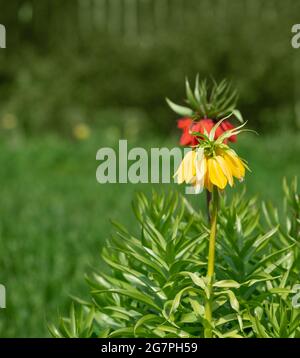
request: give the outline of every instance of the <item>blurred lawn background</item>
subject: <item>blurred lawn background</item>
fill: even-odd
[[[89,270],[89,265],[99,265],[100,246],[111,231],[109,219],[117,219],[130,227],[134,222],[130,207],[134,192],[140,190],[151,192],[152,185],[101,185],[96,182],[95,173],[98,164],[95,159],[97,149],[106,146],[117,147],[119,138],[129,139],[129,146],[158,147],[166,146],[171,148],[177,144],[179,133],[176,128],[176,117],[165,104],[164,97],[168,96],[176,102],[182,102],[184,94],[184,78],[187,74],[192,80],[198,71],[201,78],[212,76],[218,80],[224,77],[231,79],[240,91],[239,107],[252,128],[258,131],[260,135],[243,135],[235,146],[249,162],[252,172],[246,178],[248,193],[276,203],[281,202],[281,182],[284,175],[290,178],[299,173],[300,137],[299,133],[300,115],[300,51],[291,47],[291,26],[297,22],[300,6],[296,1],[222,0],[80,0],[51,1],[23,0],[8,1],[0,0],[0,23],[7,27],[7,48],[0,50],[0,267],[0,283],[5,285],[7,290],[7,308],[0,311],[0,337],[35,337],[47,336],[46,321],[56,319],[57,311],[68,307],[68,294],[86,295],[83,274]],[[205,198],[196,197],[191,200],[200,207]],[[168,190],[173,185],[164,185],[162,190]]]

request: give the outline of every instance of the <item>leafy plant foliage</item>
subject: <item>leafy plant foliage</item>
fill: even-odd
[[[187,78],[186,81],[186,102],[188,107],[175,104],[167,98],[166,100],[172,110],[182,116],[186,116],[191,117],[196,120],[206,118],[214,119],[216,120],[226,116],[232,115],[242,122],[243,122],[242,116],[240,112],[236,107],[237,97],[237,90],[231,88],[231,84],[224,80],[223,80],[218,84],[213,79],[210,87],[205,79],[200,81],[197,74],[194,91],[193,91]]]
[[[91,290],[91,300],[86,302],[76,298],[71,306],[69,317],[61,317],[58,324],[49,326],[51,334],[56,337],[204,337],[208,323],[204,315],[204,305],[208,294],[206,274],[208,237],[209,231],[205,216],[198,212],[178,193],[165,194],[153,192],[152,198],[148,199],[140,193],[132,205],[138,224],[138,233],[134,234],[118,223],[113,223],[115,232],[105,245],[101,256],[109,268],[106,272],[95,272],[86,278]],[[235,196],[229,204],[223,197],[220,213],[217,243],[216,274],[214,284],[212,329],[215,337],[300,337],[300,309],[294,304],[295,286],[299,280],[299,240],[300,208],[296,179],[289,185],[284,180],[284,209],[280,212],[270,204],[259,204],[255,198],[248,199],[244,193]]]

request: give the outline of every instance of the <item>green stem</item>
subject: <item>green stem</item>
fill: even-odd
[[[211,194],[206,188],[206,202],[207,214],[208,222],[209,224],[211,219],[210,216],[210,208],[211,198]]]
[[[212,198],[211,219],[211,226],[209,243],[208,262],[207,276],[208,282],[208,290],[209,296],[207,299],[205,307],[205,316],[210,325],[205,331],[205,337],[212,338],[212,331],[211,327],[212,321],[212,312],[213,290],[214,269],[215,257],[215,251],[216,233],[217,219],[219,203],[219,195],[218,190],[215,185],[213,188]]]

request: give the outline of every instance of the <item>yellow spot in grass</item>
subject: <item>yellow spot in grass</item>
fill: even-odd
[[[90,128],[89,126],[83,123],[79,123],[73,127],[73,136],[78,140],[85,140],[89,138],[91,133]]]
[[[4,114],[1,120],[1,125],[3,129],[7,130],[11,130],[17,127],[17,119],[15,115],[10,113],[5,113],[7,114]]]

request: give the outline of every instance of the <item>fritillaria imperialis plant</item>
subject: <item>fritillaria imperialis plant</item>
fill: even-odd
[[[191,147],[174,175],[179,183],[186,183],[194,187],[194,192],[199,193],[204,189],[213,196],[209,206],[211,216],[209,221],[182,196],[175,192],[167,194],[154,192],[149,199],[140,192],[132,204],[137,226],[129,229],[118,223],[113,222],[114,232],[104,245],[101,256],[106,268],[101,267],[86,277],[90,291],[90,298],[86,300],[75,298],[68,317],[61,317],[57,325],[49,324],[49,330],[54,337],[156,337],[161,338],[176,337],[187,338],[210,337],[283,337],[300,338],[300,303],[297,299],[300,270],[300,232],[299,228],[300,204],[296,178],[291,185],[284,181],[285,203],[282,210],[277,210],[272,204],[261,203],[255,198],[247,198],[244,191],[235,192],[229,203],[223,194],[227,185],[233,186],[236,180],[242,181],[248,166],[229,145],[243,129],[243,125],[234,128],[227,118],[234,116],[241,120],[240,114],[236,109],[236,92],[232,91],[225,81],[213,85],[211,92],[207,90],[206,84],[197,78],[194,93],[186,82],[188,108],[179,106],[168,100],[171,107],[179,114],[188,117],[179,123],[183,128],[182,144]]]
[[[242,120],[240,113],[236,108],[236,103],[237,95],[236,91],[231,91],[230,85],[224,80],[219,84],[214,83],[209,96],[205,80],[200,83],[197,76],[194,93],[192,92],[188,80],[186,80],[186,88],[187,102],[190,106],[190,108],[179,106],[167,99],[168,104],[177,113],[190,116],[193,118],[183,118],[178,121],[178,127],[182,129],[183,133],[180,140],[180,144],[190,146],[194,149],[187,153],[177,171],[175,175],[179,184],[183,183],[192,184],[195,188],[196,193],[202,192],[203,188],[213,195],[211,204],[211,194],[208,194],[208,206],[210,223],[210,234],[207,275],[208,289],[208,295],[205,307],[205,317],[210,324],[206,332],[206,337],[212,337],[211,323],[212,319],[212,303],[214,270],[217,217],[219,202],[219,191],[225,189],[227,184],[233,186],[235,177],[242,182],[247,164],[227,144],[228,141],[235,142],[237,135],[241,132],[243,125],[236,128],[226,119],[234,114],[238,119]],[[226,117],[213,124],[222,115]]]
[[[211,206],[210,225],[211,225],[210,232],[208,262],[207,274],[208,292],[209,293],[205,307],[205,316],[208,322],[211,323],[212,317],[212,302],[213,288],[216,232],[220,191],[225,189],[227,184],[234,186],[234,177],[241,181],[244,179],[247,164],[238,156],[234,150],[224,143],[225,140],[242,132],[244,124],[236,128],[224,132],[215,139],[215,133],[225,120],[224,118],[214,125],[209,134],[208,134],[205,128],[203,133],[192,132],[199,144],[193,146],[193,149],[186,154],[175,175],[179,184],[185,183],[194,185],[196,193],[202,192],[204,186],[209,192],[213,193]],[[211,324],[206,332],[206,337],[212,337]]]

